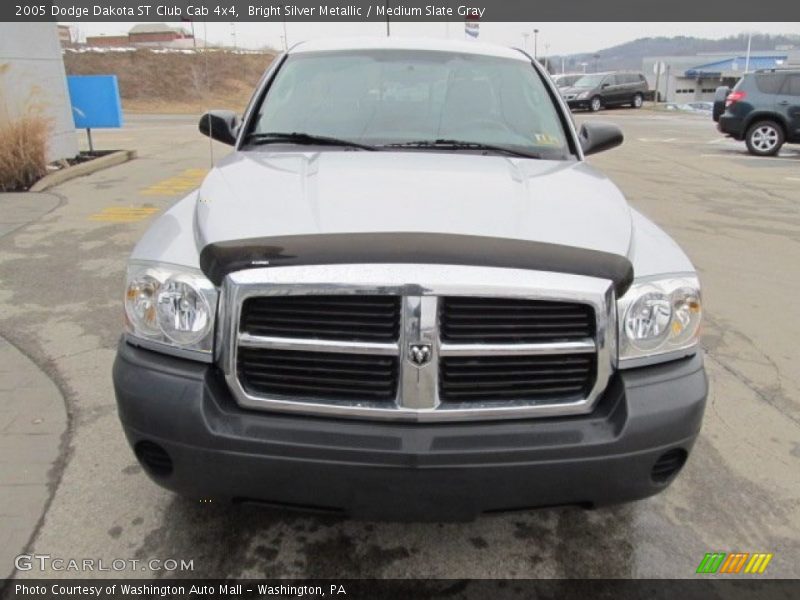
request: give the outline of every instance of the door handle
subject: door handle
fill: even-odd
[[[789,101],[783,100],[785,101],[778,102],[778,105],[785,106],[790,104]]]

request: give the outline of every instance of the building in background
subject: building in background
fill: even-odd
[[[194,48],[195,42],[192,33],[180,27],[171,27],[163,23],[145,23],[133,26],[126,35],[110,35],[88,36],[86,40],[86,46],[93,47],[142,47],[165,48]]]
[[[745,72],[763,69],[785,68],[791,65],[800,63],[800,49],[784,48],[771,51],[752,51],[749,57],[742,53],[713,53],[683,56],[645,57],[643,61],[643,70],[651,89],[656,90],[661,101],[679,103],[702,101],[713,101],[716,88],[723,85],[732,87]]]
[[[70,27],[65,25],[58,25],[58,36],[61,47],[70,47],[74,43],[72,33]]]
[[[130,47],[128,35],[100,35],[98,36],[87,36],[85,42],[85,46],[96,47]]]
[[[48,161],[75,157],[79,151],[76,131],[73,122],[60,41],[62,36],[55,23],[22,23],[0,22],[0,123],[7,123],[28,115],[40,115],[48,120],[50,129],[47,157]]]

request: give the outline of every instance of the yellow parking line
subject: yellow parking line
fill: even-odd
[[[147,196],[159,195],[170,196],[176,195],[187,192],[198,187],[207,173],[206,169],[196,169],[186,169],[178,175],[161,181],[141,190],[141,194]]]
[[[159,209],[155,207],[107,207],[100,212],[90,215],[87,219],[94,221],[118,223],[137,222],[146,219],[153,214],[159,212]]]

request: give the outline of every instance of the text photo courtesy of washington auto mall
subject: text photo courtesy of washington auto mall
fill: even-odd
[[[533,598],[800,598],[800,2],[784,0],[737,6],[722,0],[697,2],[409,0],[256,1],[11,0],[0,3],[0,598]]]

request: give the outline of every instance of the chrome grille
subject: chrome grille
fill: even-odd
[[[352,417],[431,421],[512,418],[589,413],[608,381],[612,370],[616,327],[613,288],[609,281],[581,276],[497,268],[425,265],[338,265],[245,270],[228,275],[223,286],[220,340],[229,341],[221,349],[221,363],[238,402],[250,408]]]
[[[440,362],[440,396],[443,402],[496,402],[512,400],[535,402],[543,400],[553,402],[578,400],[586,396],[590,390],[594,379],[595,354],[591,353],[548,356],[499,356],[445,357]]]
[[[579,340],[593,337],[595,329],[593,309],[585,304],[522,299],[457,297],[445,297],[440,300],[440,311],[439,318],[441,337],[445,342],[500,343],[553,342]]]
[[[400,298],[396,296],[358,296],[324,295],[302,296],[284,296],[250,297],[242,305],[241,331],[256,335],[284,337],[300,337],[310,339],[354,341],[396,341],[399,333],[400,317]]]
[[[312,399],[338,401],[356,401],[369,400],[383,402],[393,402],[397,391],[397,358],[389,356],[374,356],[355,354],[280,350],[264,348],[241,348],[238,354],[238,376],[245,390],[252,394],[296,396],[300,399]]]

